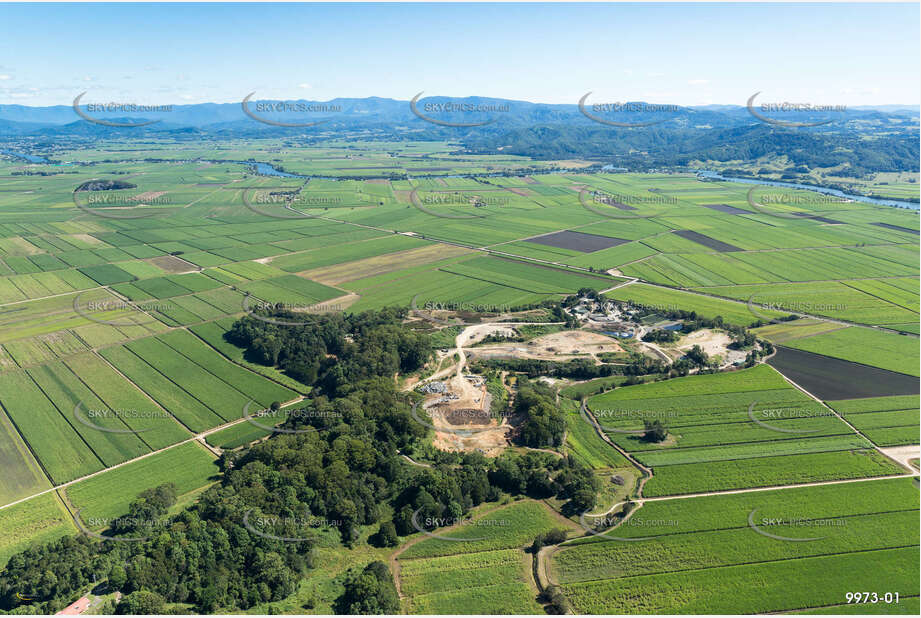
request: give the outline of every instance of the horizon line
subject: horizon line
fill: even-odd
[[[251,99],[255,101],[300,101],[320,103],[327,103],[339,100],[361,100],[376,99],[409,104],[412,98],[402,99],[376,95],[342,96],[326,99],[265,97]],[[578,101],[570,103],[557,103],[474,94],[457,96],[433,94],[420,99],[440,98],[445,99],[464,99],[477,98],[535,105],[564,106],[578,107]],[[677,103],[638,98],[637,99],[623,98],[615,101],[619,103],[650,103],[675,105],[688,108],[717,106],[745,108],[746,103]],[[217,101],[212,100],[193,102],[145,103],[144,104],[179,106],[210,105],[237,105],[242,103],[243,97],[239,100]],[[845,108],[858,109],[886,106],[895,107],[918,107],[921,111],[921,103],[887,103],[882,102],[856,105],[843,104]],[[34,109],[57,107],[73,107],[73,101],[66,103],[35,105],[14,102],[0,103],[0,112],[3,106],[15,106]],[[94,101],[95,103],[104,102],[116,102],[126,104],[142,104],[140,101],[109,97],[103,101]],[[87,103],[81,103],[82,108]],[[612,102],[605,99],[605,103]]]

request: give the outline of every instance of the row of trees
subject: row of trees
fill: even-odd
[[[597,364],[590,358],[578,358],[562,362],[534,359],[518,359],[490,358],[478,359],[473,362],[474,369],[479,372],[493,370],[504,370],[523,374],[532,379],[542,376],[586,380],[616,375],[637,376],[666,372],[667,366],[659,361],[637,354],[631,356],[626,364],[617,364],[607,363]]]

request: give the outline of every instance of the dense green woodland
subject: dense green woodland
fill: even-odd
[[[418,369],[432,353],[429,337],[403,328],[399,311],[385,310],[360,314],[318,317],[312,326],[280,326],[248,317],[237,322],[229,336],[246,347],[250,355],[280,366],[314,387],[307,403],[315,413],[288,419],[285,428],[308,431],[275,435],[245,451],[224,454],[220,482],[203,494],[197,503],[165,518],[176,497],[168,486],[144,492],[131,505],[129,514],[106,533],[145,540],[130,542],[101,541],[84,535],[63,538],[13,556],[0,575],[0,608],[11,613],[54,613],[103,580],[126,595],[116,611],[127,613],[189,607],[198,612],[241,610],[290,596],[302,577],[310,577],[315,546],[324,532],[301,522],[325,520],[345,547],[357,547],[361,526],[372,527],[374,544],[396,545],[398,535],[413,534],[412,514],[419,510],[419,519],[460,517],[476,505],[511,494],[562,498],[573,513],[593,507],[598,486],[593,473],[574,461],[542,453],[508,454],[491,461],[478,454],[441,454],[433,468],[410,466],[398,453],[424,437],[427,429],[410,417],[411,400],[395,389],[393,374]],[[348,576],[338,607],[351,612],[377,613],[394,610],[382,564]],[[523,439],[537,444],[558,443],[563,421],[545,390],[523,384],[517,411],[534,417],[523,427]],[[298,541],[286,541],[257,534],[243,519],[261,522],[259,532]],[[21,602],[16,593],[34,596],[34,602]]]
[[[518,128],[499,134],[482,134],[468,137],[464,143],[470,152],[485,154],[494,152],[501,145],[503,152],[540,159],[551,159],[575,157],[596,158],[609,158],[611,152],[633,153],[617,157],[618,165],[639,170],[654,166],[687,166],[696,161],[753,161],[762,157],[787,156],[792,163],[810,168],[823,168],[847,164],[849,175],[859,177],[867,173],[894,170],[919,171],[918,133],[910,130],[868,139],[856,132],[833,133],[775,128],[756,123],[747,126],[706,130],[657,127],[647,127],[642,130],[601,126],[550,125]]]

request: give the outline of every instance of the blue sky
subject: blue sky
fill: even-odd
[[[743,103],[758,90],[762,100],[854,105],[919,104],[919,4],[819,4],[317,4],[0,4],[0,104],[44,105],[69,104],[79,92],[90,91],[85,100],[154,103],[238,102],[251,91],[261,98],[328,100],[337,97],[380,96],[406,100],[418,93],[449,96],[478,95],[554,103],[573,103],[590,90],[592,101],[642,100],[686,105]]]

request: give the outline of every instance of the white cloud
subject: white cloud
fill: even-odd
[[[302,83],[298,85],[299,88],[304,89],[308,89],[312,88],[311,84],[307,83]]]
[[[711,80],[703,79],[693,79],[688,81],[689,86],[690,85],[702,85],[709,84]]]
[[[3,81],[12,79],[12,76],[11,76],[7,74],[0,74],[0,81]]]

